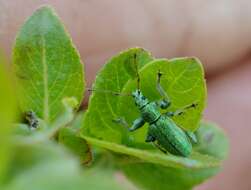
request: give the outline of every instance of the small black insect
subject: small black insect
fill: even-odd
[[[39,124],[38,118],[34,112],[33,111],[29,111],[25,113],[25,118],[24,118],[26,123],[28,123],[29,127],[34,129],[38,128],[38,124]]]

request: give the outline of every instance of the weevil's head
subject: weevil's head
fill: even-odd
[[[140,90],[137,90],[132,93],[132,97],[134,98],[135,104],[137,107],[141,108],[145,106],[147,104],[148,104],[149,101],[148,100],[142,93]]]

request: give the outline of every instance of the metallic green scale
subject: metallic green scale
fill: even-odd
[[[162,151],[167,151],[173,154],[186,157],[190,155],[192,151],[192,146],[186,133],[182,129],[178,127],[175,123],[170,117],[174,115],[173,112],[168,112],[165,114],[161,114],[159,108],[163,108],[164,109],[168,107],[170,103],[164,100],[159,103],[153,102],[149,102],[147,98],[144,96],[140,90],[136,90],[136,91],[132,93],[136,106],[138,107],[141,113],[141,117],[135,120],[132,127],[128,130],[133,131],[143,126],[146,122],[149,123],[148,133],[145,142],[153,142],[157,141],[157,144]],[[195,107],[194,106],[189,107]]]
[[[159,144],[169,152],[176,155],[180,155],[185,157],[189,156],[192,150],[192,146],[185,133],[169,118],[165,116],[161,116],[156,122],[150,125],[148,131],[148,135],[154,136],[156,140],[157,138],[158,144]]]

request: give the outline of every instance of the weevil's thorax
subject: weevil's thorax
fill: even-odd
[[[142,115],[142,116],[146,122],[151,123],[155,122],[160,116],[161,115],[157,106],[154,102],[149,102],[149,100],[144,96],[140,90],[136,90],[136,91],[132,93],[132,95],[134,98],[136,106],[138,107]]]
[[[158,120],[161,115],[161,114],[158,107],[157,106],[155,102],[150,102],[140,110],[143,118],[144,118],[145,121],[151,124]]]

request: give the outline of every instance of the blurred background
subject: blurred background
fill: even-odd
[[[197,56],[205,66],[208,86],[208,105],[203,118],[217,122],[226,132],[230,139],[231,148],[229,157],[221,173],[198,187],[197,190],[251,190],[251,142],[250,138],[251,132],[251,102],[251,0],[213,0],[209,1],[195,0],[184,1],[172,0],[107,0],[103,1],[97,0],[52,0],[48,1],[36,0],[0,0],[0,45],[9,57],[15,38],[16,33],[27,17],[31,15],[34,10],[43,4],[51,4],[63,21],[80,53],[82,59],[85,64],[88,86],[90,86],[95,77],[96,73],[108,58],[122,50],[131,47],[139,46],[147,49],[156,57],[170,58],[184,56]]]

